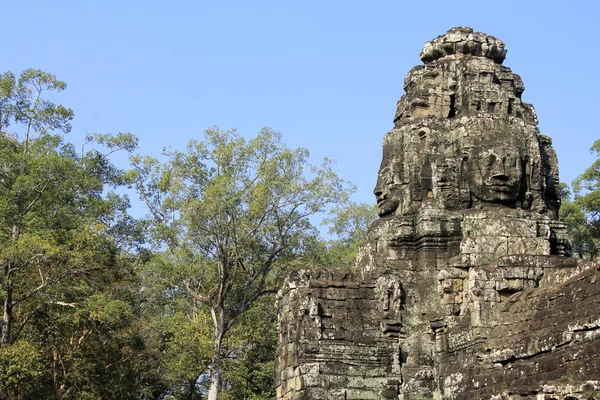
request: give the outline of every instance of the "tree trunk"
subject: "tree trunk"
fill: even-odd
[[[208,395],[208,400],[217,400],[220,386],[220,370],[221,348],[222,341],[223,335],[223,328],[222,317],[219,322],[220,323],[215,332],[214,345],[214,353],[212,359],[211,371],[210,376],[210,385]]]
[[[12,314],[12,288],[11,279],[8,272],[8,267],[5,267],[5,272],[6,280],[3,286],[5,293],[4,297],[3,310],[2,324],[0,340],[0,346],[5,346],[10,344],[11,336]]]
[[[3,288],[4,292],[3,313],[1,325],[0,346],[11,345],[11,331],[13,315],[12,306],[13,308],[13,302],[12,298],[13,292],[11,271],[11,262],[5,259],[4,270],[4,276],[5,278]],[[20,228],[18,224],[13,225],[11,230],[12,236],[12,240],[15,241],[19,238],[20,232]]]
[[[189,392],[187,398],[187,400],[193,400],[194,398],[196,384],[196,380],[190,380],[189,383]]]

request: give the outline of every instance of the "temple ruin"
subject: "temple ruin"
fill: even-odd
[[[394,128],[383,138],[383,156],[375,189],[379,218],[372,225],[357,258],[355,269],[305,269],[290,273],[278,295],[279,339],[276,367],[277,399],[317,399],[600,399],[600,263],[572,258],[565,225],[558,220],[560,201],[557,159],[549,138],[540,134],[535,109],[521,100],[524,89],[522,79],[503,64],[507,50],[500,39],[459,26],[425,44],[420,56],[422,63],[408,72],[394,118]]]

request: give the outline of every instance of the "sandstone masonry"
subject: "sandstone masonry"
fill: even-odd
[[[600,399],[600,263],[572,259],[564,224],[557,220],[560,202],[557,159],[550,140],[539,132],[534,108],[520,99],[524,89],[521,78],[502,65],[507,51],[502,40],[459,26],[425,44],[421,57],[423,64],[408,72],[391,131],[383,139],[383,157],[375,190],[380,219],[374,222],[357,257],[356,270],[305,269],[289,274],[278,296],[279,340],[276,368],[277,396],[278,400],[305,399]]]

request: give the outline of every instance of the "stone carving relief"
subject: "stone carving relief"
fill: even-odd
[[[378,215],[357,255],[356,269],[352,273],[335,270],[299,273],[296,279],[288,279],[279,295],[278,400],[339,399],[568,399],[600,399],[600,324],[597,311],[600,276],[600,264],[569,258],[570,248],[565,225],[557,219],[560,201],[557,157],[548,138],[540,134],[534,107],[522,101],[524,86],[520,77],[503,64],[507,53],[502,40],[459,26],[425,44],[421,56],[423,63],[409,71],[404,81],[405,94],[398,101],[392,129],[383,138],[383,155],[374,191]]]
[[[376,186],[374,191],[380,217],[414,214],[426,203],[435,207],[452,210],[476,207],[486,203],[502,205],[550,215],[555,219],[560,203],[558,189],[556,156],[548,139],[540,135],[534,108],[520,99],[525,88],[520,77],[501,64],[506,54],[504,43],[493,37],[462,27],[456,28],[426,44],[420,58],[427,63],[412,69],[405,80],[405,93],[398,103],[394,129],[386,135],[383,145],[383,157]]]
[[[384,337],[389,338],[398,338],[402,333],[402,316],[401,312],[402,306],[402,286],[399,277],[392,272],[388,272],[377,279],[375,289],[376,298],[379,304],[379,308],[381,321],[380,328]]]

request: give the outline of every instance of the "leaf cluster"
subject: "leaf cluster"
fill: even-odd
[[[570,192],[565,184],[562,185],[563,192],[562,199],[562,204],[560,212],[560,218],[567,224],[571,238],[571,244],[575,253],[578,257],[592,259],[596,258],[599,254],[600,248],[600,158],[597,158],[592,165],[573,181],[573,196]],[[597,156],[600,155],[600,140],[597,140],[589,150]]]

